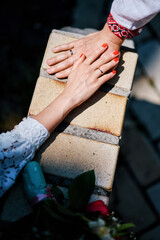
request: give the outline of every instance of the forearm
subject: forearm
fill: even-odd
[[[67,115],[73,108],[74,105],[72,99],[67,97],[64,93],[62,93],[52,102],[43,110],[38,114],[35,116],[32,117],[39,122],[51,133],[59,124]]]

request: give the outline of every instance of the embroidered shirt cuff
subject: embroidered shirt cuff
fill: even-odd
[[[107,23],[109,28],[114,34],[122,39],[127,39],[125,38],[129,39],[139,35],[142,30],[142,28],[139,28],[135,30],[130,30],[124,27],[117,23],[115,19],[113,17],[111,13],[110,13],[108,18],[107,19]]]
[[[30,140],[31,143],[35,146],[35,150],[37,150],[46,140],[50,135],[47,129],[40,123],[36,120],[31,117],[26,117],[28,118],[24,118],[22,122],[21,122],[16,126],[15,127],[13,131],[15,131],[26,138]]]

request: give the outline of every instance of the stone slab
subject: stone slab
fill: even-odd
[[[113,185],[113,189],[110,195],[109,204],[109,208],[117,213],[120,219],[125,222],[130,222],[134,223],[136,227],[131,230],[136,233],[140,231],[145,229],[156,221],[156,218],[153,213],[144,196],[142,191],[138,188],[136,183],[125,167],[126,166],[121,166],[119,165],[116,170],[115,177]]]
[[[101,91],[97,91],[92,97],[75,109],[66,117],[65,121],[73,125],[96,130],[104,131],[117,136],[120,136],[124,117],[127,100],[127,97],[118,96],[108,93],[107,94]],[[47,79],[42,77],[40,77],[37,82],[31,103],[29,110],[29,115],[34,115],[38,113],[42,110],[54,99],[64,90],[65,84],[51,79]]]
[[[120,92],[121,92],[121,88],[127,90],[129,95],[131,88],[135,70],[138,57],[137,53],[132,49],[128,47],[125,51],[124,48],[121,52],[121,58],[119,64],[117,68],[117,73],[115,77],[109,81],[108,81],[106,85],[109,85],[120,88]],[[54,46],[69,42],[75,40],[84,36],[84,35],[77,34],[63,31],[60,31],[54,30],[50,35],[46,49],[42,63],[40,73],[41,76],[52,78],[61,81],[67,81],[67,79],[58,79],[53,75],[49,75],[45,70],[49,67],[46,62],[47,60],[48,59],[60,53],[53,53],[51,50]]]
[[[160,164],[159,157],[151,143],[149,139],[135,126],[125,125],[123,129],[123,137],[120,142],[120,145],[121,153],[125,162],[129,165],[140,185],[145,186],[152,183],[158,179],[160,178]]]
[[[81,137],[98,141],[113,144],[118,145],[119,143],[119,137],[113,135],[108,133],[95,130],[83,128],[82,127],[65,124],[63,121],[57,128],[58,131],[68,134],[73,135],[80,137]]]
[[[159,240],[160,238],[160,226],[156,225],[158,226],[156,227],[151,230],[146,232],[141,236],[140,235],[139,240]]]
[[[138,100],[134,99],[135,100],[130,101],[130,107],[132,112],[139,122],[146,130],[152,140],[159,140],[160,138],[160,118],[159,109],[160,111],[159,105],[151,103],[147,101],[142,100]]]
[[[159,182],[153,185],[149,188],[147,189],[147,193],[150,199],[156,210],[160,217],[160,182]]]
[[[83,172],[94,169],[96,177],[96,185],[101,187],[109,191],[111,191],[117,159],[119,148],[119,146],[117,146],[92,140],[66,134],[62,133],[54,132],[47,141],[38,151],[36,156],[36,160],[40,161],[42,168],[46,173],[63,177],[69,178],[74,178]]]

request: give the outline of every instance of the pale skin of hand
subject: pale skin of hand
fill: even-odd
[[[102,45],[104,42],[108,44],[108,48],[104,55],[106,55],[114,51],[119,51],[122,44],[124,40],[121,39],[111,32],[107,24],[108,23],[106,23],[102,30],[88,35],[81,39],[71,42],[67,44],[61,45],[54,47],[52,51],[55,53],[62,52],[62,53],[54,57],[47,60],[47,64],[49,65],[47,72],[50,74],[54,74],[58,78],[66,78],[70,74],[72,67],[75,62],[79,57],[82,52],[85,53],[86,57],[93,53],[94,50],[98,48],[98,46]],[[68,51],[72,49],[73,53],[73,55],[71,55],[70,51]]]
[[[62,93],[54,100],[43,110],[40,113],[32,117],[45,126],[48,130],[51,133],[57,126],[67,115],[70,111],[85,101],[95,93],[99,88],[103,84],[107,81],[111,79],[116,73],[116,71],[110,71],[118,64],[118,60],[113,53],[108,54],[105,56],[107,50],[107,46],[104,47],[104,43],[103,46],[99,47],[96,51],[87,57],[83,54],[79,58],[74,64],[73,66],[65,87]],[[100,68],[103,72],[102,74],[99,68]]]

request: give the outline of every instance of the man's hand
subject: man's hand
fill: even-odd
[[[71,71],[73,65],[80,56],[82,52],[84,53],[87,58],[91,53],[92,53],[101,45],[104,43],[108,43],[108,48],[106,52],[105,53],[104,57],[108,55],[110,53],[114,51],[116,57],[117,55],[118,57],[120,48],[123,42],[123,40],[118,37],[113,33],[112,33],[108,27],[107,22],[102,30],[88,35],[81,39],[62,45],[53,48],[53,52],[56,53],[63,51],[65,51],[64,52],[52,58],[47,60],[47,65],[48,63],[49,67],[46,71],[50,74],[54,74],[58,78],[63,78],[68,77]]]

